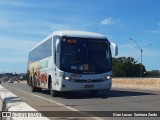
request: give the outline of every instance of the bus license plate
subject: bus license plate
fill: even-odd
[[[91,85],[86,85],[83,87],[88,88],[93,88],[95,86]]]

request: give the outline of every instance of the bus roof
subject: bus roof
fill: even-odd
[[[39,43],[34,47],[29,51],[31,51],[44,42],[50,38],[57,35],[58,36],[64,36],[73,37],[88,38],[104,39],[107,39],[105,35],[104,37],[104,35],[92,32],[79,31],[73,30],[65,30],[63,31],[56,31],[47,36],[44,40]]]
[[[51,36],[54,35],[65,36],[72,37],[76,37],[89,38],[97,38],[102,39],[106,38],[104,35],[96,33],[91,32],[79,31],[56,31],[52,33]]]

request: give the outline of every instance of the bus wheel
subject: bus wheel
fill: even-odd
[[[42,88],[36,88],[37,93],[38,92],[41,92],[42,90]]]
[[[39,88],[31,86],[31,91],[34,92],[41,92],[42,90],[42,88]]]
[[[56,97],[57,95],[57,91],[53,90],[52,87],[52,83],[50,83],[50,87],[49,91],[50,89],[50,94],[52,97]]]
[[[98,92],[97,90],[90,90],[89,93],[91,96],[96,96]]]
[[[33,92],[37,92],[37,88],[33,86],[33,82],[31,78],[30,88],[31,86],[31,91]]]
[[[37,88],[36,88],[32,86],[31,85],[31,90],[32,92],[36,92],[37,90]]]

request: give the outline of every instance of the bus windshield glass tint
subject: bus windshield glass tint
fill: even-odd
[[[106,72],[111,70],[111,58],[110,45],[107,39],[96,39],[82,38],[78,38],[64,37],[66,38],[62,38],[62,42],[61,62],[61,69],[65,71],[72,72],[82,73],[86,72],[90,72],[99,73]]]

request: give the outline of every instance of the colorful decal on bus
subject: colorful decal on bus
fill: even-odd
[[[31,63],[29,63],[30,68],[29,66],[30,69],[31,67],[30,71],[31,73],[29,74],[33,77],[34,81],[34,85],[38,87],[42,86],[42,82],[44,86],[46,85],[47,81],[47,74],[45,70],[46,69],[48,68],[48,62],[50,61],[46,60],[44,61],[37,62]],[[42,72],[43,70],[43,74]]]

